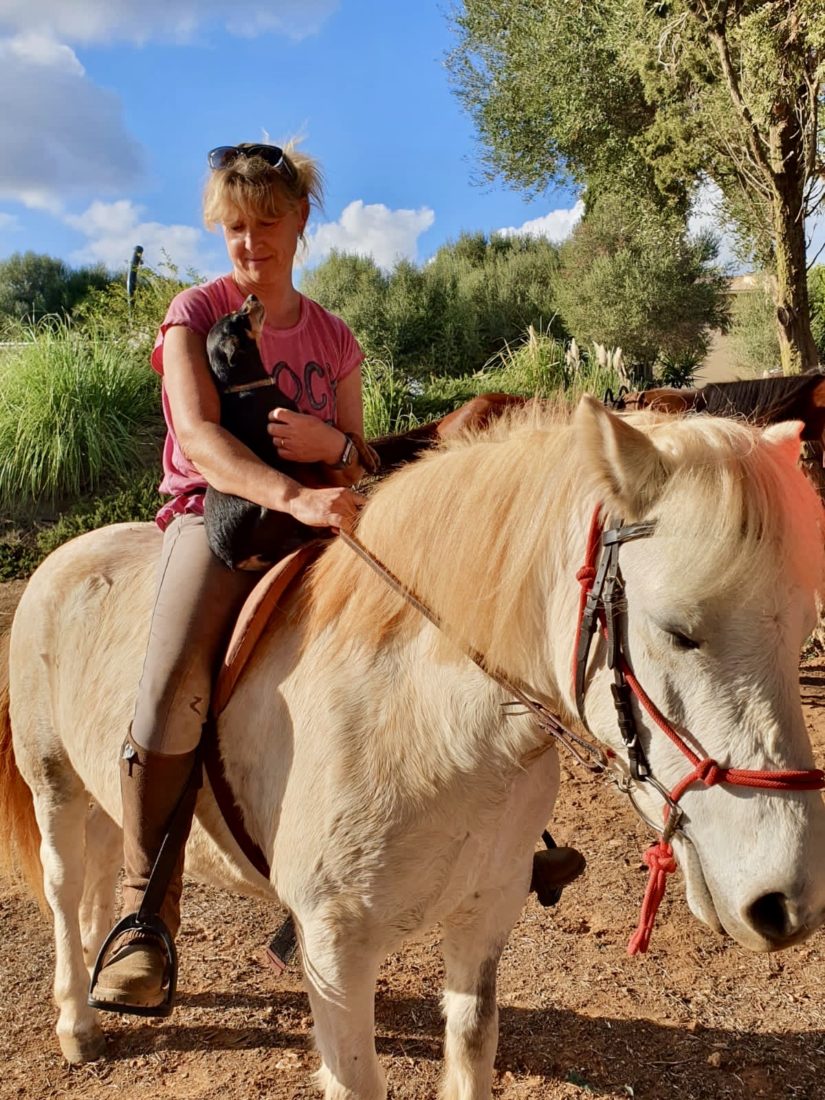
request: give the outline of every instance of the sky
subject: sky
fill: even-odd
[[[125,270],[134,245],[144,246],[146,263],[156,268],[167,256],[177,267],[211,277],[228,268],[221,238],[204,230],[199,209],[208,149],[219,144],[302,137],[302,148],[320,159],[326,182],[325,205],[312,216],[306,265],[317,264],[334,248],[370,256],[387,270],[402,257],[421,263],[464,231],[535,233],[563,240],[582,212],[575,190],[561,186],[531,200],[502,184],[479,183],[481,155],[471,122],[452,91],[444,60],[454,41],[448,18],[449,0],[0,0],[0,259],[19,251],[47,252],[74,265],[101,263],[114,271]]]

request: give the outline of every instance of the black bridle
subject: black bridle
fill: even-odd
[[[624,654],[625,630],[625,588],[619,565],[619,549],[623,543],[653,535],[656,526],[654,521],[625,525],[620,521],[604,530],[601,536],[602,554],[586,597],[580,620],[575,659],[575,695],[578,714],[585,726],[584,707],[588,659],[594,635],[601,624],[606,625],[607,665],[613,671],[614,679],[611,689],[620,731],[627,752],[630,775],[634,780],[645,781],[651,777],[650,767],[641,743],[631,702],[632,692],[625,675],[626,661]],[[586,565],[579,575],[582,581],[591,579]]]

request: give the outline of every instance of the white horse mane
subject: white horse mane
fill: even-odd
[[[578,568],[583,555],[586,523],[597,501],[626,520],[657,519],[656,539],[668,539],[671,568],[688,573],[709,592],[722,591],[734,580],[738,587],[779,567],[797,576],[802,586],[819,590],[824,574],[822,504],[808,481],[791,470],[800,444],[785,428],[764,433],[742,422],[699,416],[681,418],[644,411],[625,419],[653,442],[657,460],[638,470],[631,500],[608,461],[599,465],[603,451],[588,426],[558,408],[545,413],[529,407],[508,415],[483,433],[469,433],[395,474],[376,490],[359,523],[358,536],[372,552],[437,614],[457,642],[484,654],[490,666],[518,674],[537,635],[537,618],[543,615],[541,596],[554,584],[559,566]],[[310,634],[328,627],[343,637],[370,639],[376,647],[389,636],[418,629],[422,618],[343,545],[333,544],[316,566],[303,608]],[[571,525],[559,521],[573,513],[579,517],[575,546],[549,544]],[[582,486],[582,469],[591,471],[590,483]]]

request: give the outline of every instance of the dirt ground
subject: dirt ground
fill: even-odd
[[[499,973],[500,1034],[494,1095],[502,1100],[628,1097],[649,1100],[706,1100],[759,1097],[812,1099],[825,1097],[825,991],[825,933],[821,930],[807,944],[779,955],[753,956],[701,926],[688,912],[678,874],[671,883],[647,957],[627,958],[624,947],[636,921],[646,878],[639,856],[649,839],[619,795],[566,766],[554,832],[558,841],[575,843],[590,860],[586,875],[566,891],[558,908],[543,911],[531,897],[505,951]],[[309,1008],[298,965],[279,979],[263,962],[265,941],[280,921],[278,909],[188,883],[185,893],[179,1008],[167,1023],[111,1016],[105,1022],[109,1043],[109,1060],[73,1069],[61,1062],[54,1033],[55,1011],[51,996],[52,944],[49,924],[19,888],[0,883],[0,1097],[31,1100],[59,1097],[191,1100],[308,1100],[315,1095],[309,1074],[318,1066],[311,1042]],[[441,963],[435,934],[386,960],[377,994],[377,1045],[394,1100],[428,1100],[435,1097],[441,1057]],[[803,665],[801,678],[807,716],[820,764],[825,758],[825,662]],[[23,587],[20,583],[0,586],[0,632],[4,629]]]

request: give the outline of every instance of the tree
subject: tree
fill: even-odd
[[[689,238],[679,215],[663,214],[645,202],[603,192],[562,247],[555,289],[559,306],[567,326],[580,344],[598,343],[622,347],[625,359],[641,378],[650,380],[656,359],[696,365],[708,351],[711,330],[728,326],[727,278],[712,265],[716,257],[716,241],[707,234]]]
[[[36,321],[49,314],[64,315],[70,314],[89,292],[107,286],[113,277],[101,266],[72,269],[63,261],[45,254],[28,253],[16,253],[0,263],[0,313],[21,321]]]
[[[304,274],[301,281],[301,291],[344,319],[353,331],[367,353],[371,355],[386,354],[387,343],[384,310],[388,279],[371,257],[365,257],[333,250],[324,262]]]
[[[430,261],[421,267],[401,259],[389,273],[383,273],[371,259],[333,252],[326,261],[303,277],[302,290],[345,319],[370,357],[389,358],[396,370],[407,378],[422,380],[433,374],[459,376],[479,370],[508,343],[521,337],[529,325],[561,334],[550,280],[557,264],[557,248],[544,239],[466,234],[441,248]]]
[[[819,115],[825,59],[825,7],[820,0],[579,0],[464,0],[463,10],[454,17],[461,41],[447,61],[460,97],[473,116],[486,151],[487,171],[504,175],[513,185],[539,191],[552,179],[571,178],[586,187],[589,202],[602,191],[622,189],[683,213],[701,181],[711,178],[721,190],[727,214],[737,223],[753,255],[771,268],[783,368],[788,372],[814,366],[818,357],[811,334],[805,268],[805,220],[822,200],[823,138]]]
[[[194,271],[189,269],[185,274],[167,259],[160,266],[160,271],[143,265],[138,270],[134,297],[131,303],[127,296],[125,281],[122,277],[113,279],[104,286],[90,290],[73,311],[72,321],[85,329],[117,342],[127,337],[130,352],[145,362],[149,357],[160,326],[173,297],[182,290],[204,280]]]

